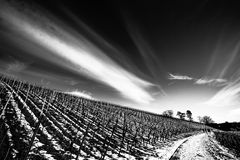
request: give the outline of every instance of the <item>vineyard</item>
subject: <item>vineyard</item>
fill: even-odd
[[[155,152],[156,149],[162,146],[167,142],[182,136],[186,136],[207,129],[205,125],[198,123],[166,117],[160,115],[129,108],[98,101],[85,99],[35,85],[8,78],[2,76],[0,84],[0,159],[6,160],[19,159],[24,160],[31,159],[36,160],[41,159],[58,160],[73,159],[71,160],[90,159],[139,159],[150,156],[158,158],[158,156]]]
[[[217,133],[215,130],[214,134],[215,133],[216,140],[220,142],[220,144],[226,147],[232,151],[236,156],[240,158],[240,147],[239,149],[240,143],[240,133],[238,132],[225,132],[221,131],[223,132],[218,131]]]

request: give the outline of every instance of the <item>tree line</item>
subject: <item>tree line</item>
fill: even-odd
[[[192,112],[189,110],[185,111],[187,112],[183,112],[177,111],[177,114],[176,115],[179,119],[186,120],[187,117],[187,120],[192,121],[193,121]],[[214,123],[214,122],[210,116],[204,116],[202,117],[198,116],[198,121],[201,123],[205,124],[209,124]],[[163,111],[162,115],[168,117],[173,117],[174,113],[173,110],[165,110],[167,111]]]

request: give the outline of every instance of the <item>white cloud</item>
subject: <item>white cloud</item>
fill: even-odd
[[[72,95],[85,98],[90,99],[94,99],[92,96],[92,94],[88,92],[84,91],[79,91],[78,90],[74,91],[66,92],[64,93]]]
[[[18,61],[14,61],[16,62],[11,63],[6,66],[7,67],[6,71],[9,72],[19,72],[27,68],[27,65],[24,63]]]
[[[193,78],[189,77],[190,76],[180,75],[176,75],[169,73],[168,78],[170,80],[193,80]]]
[[[226,79],[211,79],[205,78],[201,78],[199,79],[195,79],[195,84],[210,84],[218,86],[219,85],[226,85],[227,81]]]
[[[170,80],[182,80],[193,81],[195,85],[196,84],[200,85],[205,84],[207,84],[215,86],[223,86],[227,84],[227,80],[226,79],[222,79],[218,78],[217,79],[211,78],[206,78],[208,77],[202,78],[199,79],[184,75],[174,74],[169,73],[168,78]]]

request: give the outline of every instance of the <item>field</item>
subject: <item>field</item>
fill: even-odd
[[[150,156],[156,158],[159,156],[155,153],[155,149],[163,147],[166,142],[189,136],[194,133],[202,131],[211,128],[202,124],[163,116],[103,102],[81,98],[27,83],[3,77],[1,77],[0,88],[0,159],[6,160],[19,159],[35,159],[33,160],[42,159],[58,160],[71,159],[75,160],[86,159],[139,159]]]

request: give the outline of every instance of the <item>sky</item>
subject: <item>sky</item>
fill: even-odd
[[[209,115],[215,122],[240,121],[240,51],[240,12],[236,3],[225,0],[168,1],[164,2],[155,0],[129,1],[106,0],[102,1],[54,0],[43,1],[19,0],[0,0],[0,73],[33,83],[76,95],[131,107],[156,113],[161,113],[166,110],[173,110],[176,116],[177,111],[185,112],[191,110],[196,121],[198,116]]]

